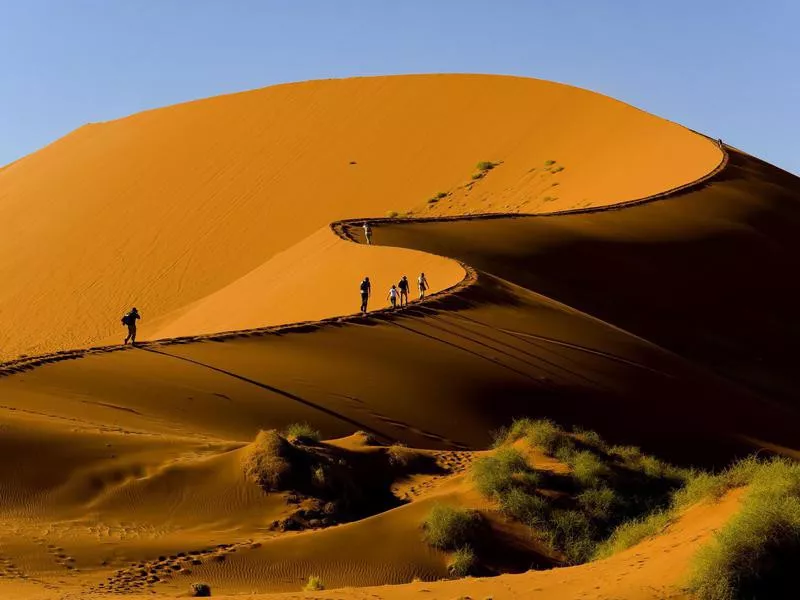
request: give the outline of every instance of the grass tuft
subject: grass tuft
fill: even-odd
[[[796,592],[796,569],[800,561],[800,464],[785,458],[775,458],[766,463],[742,462],[725,472],[722,476],[726,483],[734,485],[749,477],[750,487],[740,510],[716,536],[710,544],[702,548],[695,557],[690,588],[700,600],[733,600],[737,598],[766,598],[789,597]],[[717,493],[717,488],[711,488],[711,494]]]
[[[480,458],[473,464],[473,479],[479,492],[488,497],[499,498],[518,483],[532,488],[536,484],[535,475],[520,452],[510,447],[500,447],[494,455]]]
[[[491,161],[480,161],[475,167],[480,171],[485,172],[491,170],[496,167],[498,163],[495,163]]]
[[[457,578],[466,577],[472,573],[477,563],[476,555],[470,546],[466,545],[455,551],[448,566],[448,570],[451,576]]]
[[[258,433],[254,442],[245,448],[242,457],[242,466],[246,477],[266,490],[277,490],[291,472],[291,464],[289,459],[292,446],[276,430],[263,430]]]
[[[313,429],[307,422],[290,424],[284,431],[284,437],[290,441],[313,442],[319,442],[321,438],[320,431]]]
[[[400,214],[396,211],[392,210],[386,213],[386,216],[389,218],[397,218],[399,215]]]
[[[647,538],[655,535],[661,531],[671,522],[672,516],[669,511],[658,511],[647,516],[626,522],[617,528],[607,540],[600,544],[595,554],[595,558],[605,558],[635,545]]]
[[[190,593],[190,597],[211,597],[211,588],[209,584],[199,582],[191,584]]]
[[[463,547],[473,540],[480,525],[480,516],[477,512],[445,505],[435,505],[423,524],[425,541],[431,546],[444,550],[455,550]]]
[[[325,586],[322,580],[319,576],[313,575],[309,577],[307,582],[304,587],[304,591],[321,591],[325,589]]]

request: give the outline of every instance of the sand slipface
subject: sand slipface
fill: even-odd
[[[145,315],[140,348],[110,347],[25,360],[0,367],[0,451],[15,460],[0,461],[0,596],[26,598],[178,597],[197,581],[209,583],[215,596],[382,598],[430,597],[559,598],[568,596],[638,598],[679,593],[693,554],[739,508],[740,491],[685,511],[661,534],[602,562],[529,573],[529,565],[564,564],[543,553],[528,528],[498,519],[495,505],[477,491],[469,469],[490,442],[489,432],[524,414],[597,429],[612,444],[634,444],[675,462],[718,466],[762,446],[797,453],[796,375],[785,356],[794,336],[787,328],[800,294],[781,274],[798,270],[799,180],[740,152],[724,154],[712,141],[608,98],[556,84],[504,77],[424,76],[317,82],[282,86],[161,109],[81,130],[0,172],[0,211],[18,235],[0,241],[0,274],[13,285],[0,294],[0,315],[29,321],[1,341],[8,354],[116,339],[118,312],[134,302]],[[425,544],[420,523],[440,502],[475,509],[510,540],[482,577],[447,582],[449,554]],[[286,451],[292,488],[264,490],[245,469],[260,430],[282,430],[293,422],[320,431]],[[374,313],[368,318],[320,319],[354,312],[359,278],[368,273],[376,283],[372,307],[385,307],[386,287],[404,272],[414,281],[418,270],[427,272],[434,291],[450,290],[404,311]],[[375,504],[353,516],[338,501],[357,496],[365,473],[380,481]],[[375,216],[374,247],[364,246],[358,216]],[[536,468],[567,473],[568,466],[536,454]],[[338,591],[300,592],[311,575]],[[60,250],[25,243],[41,235],[60,243]],[[389,210],[435,219],[382,219]],[[680,191],[642,203],[629,202],[690,184]],[[493,218],[447,219],[478,212],[500,213]],[[291,321],[309,321],[297,327],[252,329]],[[580,210],[579,214],[542,216],[552,210]]]
[[[354,250],[335,250],[334,240],[322,242],[319,231],[336,219],[387,215],[388,211],[421,215],[511,211],[527,213],[605,204],[652,194],[704,175],[719,162],[720,150],[688,130],[601,95],[563,85],[521,78],[465,75],[430,75],[319,81],[284,85],[148,111],[115,121],[88,125],[0,171],[0,217],[7,233],[0,241],[0,359],[121,340],[120,314],[135,304],[142,312],[141,337],[254,327],[321,316],[325,304],[328,316],[352,312],[358,300],[351,264],[360,259]],[[452,265],[428,260],[434,288],[446,288],[462,277]],[[403,274],[397,261],[382,266],[368,263],[374,276],[386,283]],[[503,162],[468,189],[479,161]],[[320,243],[330,244],[334,253],[323,271],[316,265]],[[287,274],[280,255],[289,252],[293,270]],[[426,201],[441,192],[452,194],[432,205]],[[292,301],[274,301],[275,294]]]

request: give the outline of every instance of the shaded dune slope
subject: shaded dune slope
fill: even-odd
[[[144,313],[143,336],[181,335],[267,325],[352,312],[352,264],[362,261],[383,288],[398,276],[394,266],[402,259],[409,269],[432,265],[415,264],[408,250],[383,266],[356,249],[338,247],[336,238],[320,239],[318,233],[336,219],[413,210],[415,215],[547,211],[578,206],[595,206],[652,194],[700,177],[716,166],[720,154],[715,145],[685,129],[601,95],[563,85],[521,78],[461,75],[428,75],[320,81],[277,86],[149,111],[107,123],[90,124],[0,171],[0,217],[6,232],[0,242],[0,359],[98,343],[118,334],[120,312],[136,304]],[[325,265],[305,278],[284,268],[288,257],[295,263],[318,261],[324,245],[333,245]],[[470,179],[481,159],[502,163],[479,181]],[[444,266],[431,283],[441,289],[454,283],[452,267]],[[442,191],[451,195],[432,206],[425,200]]]

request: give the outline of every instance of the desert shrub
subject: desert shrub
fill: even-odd
[[[563,550],[570,564],[578,564],[590,559],[596,549],[596,544],[594,540],[595,532],[591,523],[585,514],[579,511],[558,509],[551,513],[548,532],[551,545]]]
[[[203,583],[192,583],[190,590],[190,597],[211,597],[211,588],[209,584]]]
[[[510,429],[507,427],[501,427],[491,431],[490,434],[490,438],[492,439],[491,448],[496,449],[500,447],[506,443],[509,437],[510,433]]]
[[[562,166],[557,166],[552,169],[551,168],[551,173],[555,174],[564,170],[564,167]]]
[[[327,482],[327,478],[325,468],[321,465],[317,465],[312,471],[312,481],[315,486],[322,488],[326,487]]]
[[[435,505],[423,524],[425,541],[432,546],[444,550],[454,550],[468,544],[475,536],[480,523],[480,516],[477,512],[445,505]]]
[[[478,490],[485,496],[498,498],[517,483],[524,485],[536,484],[531,478],[535,476],[532,472],[524,458],[516,449],[509,447],[501,447],[491,456],[483,457],[474,462],[472,474],[474,481]]]
[[[584,444],[606,453],[609,449],[607,444],[603,439],[596,431],[584,429],[580,427],[573,427],[573,432]]]
[[[472,180],[479,180],[483,178],[485,174],[484,172],[479,172],[472,175]]]
[[[584,490],[577,497],[578,504],[584,512],[593,518],[606,521],[612,517],[615,507],[621,503],[614,490],[608,487],[601,487]]]
[[[608,467],[595,453],[584,450],[573,453],[571,459],[567,460],[572,469],[572,474],[579,484],[585,487],[596,487],[605,479],[609,476],[610,472]]]
[[[519,488],[513,488],[501,496],[500,501],[501,511],[506,515],[530,527],[536,527],[541,526],[546,523],[549,511],[549,503],[543,498],[533,493],[527,492]]]
[[[427,201],[428,204],[434,204],[438,202],[440,200],[436,197],[431,197],[433,198],[429,198]]]
[[[559,447],[563,446],[567,437],[561,429],[550,419],[539,419],[541,420],[529,421],[526,425],[525,435],[530,444],[540,447],[546,455],[554,456]]]
[[[404,445],[396,444],[386,448],[386,453],[388,460],[390,466],[400,469],[406,469],[415,465],[420,466],[425,462],[426,456],[418,451],[410,449]]]
[[[670,523],[672,516],[669,511],[658,511],[647,516],[628,521],[617,527],[609,538],[599,545],[595,554],[595,558],[604,558],[633,546],[645,539],[653,536],[660,532]]]
[[[493,169],[496,165],[496,163],[489,161],[480,161],[476,166],[476,168],[480,171],[488,171]]]
[[[548,167],[553,165],[556,162],[553,160],[546,160],[544,163],[544,165]]]
[[[624,464],[631,466],[637,466],[643,455],[640,448],[633,446],[627,446],[615,445],[610,448],[609,453],[610,454],[619,458]]]
[[[557,198],[552,196],[546,196],[542,198],[543,202],[551,202],[557,200]]]
[[[321,438],[320,432],[314,429],[308,424],[307,422],[290,424],[284,431],[284,436],[289,440],[297,440],[307,442],[318,442]]]
[[[393,211],[387,211],[386,216],[389,218],[397,218],[399,213],[396,211],[391,210]]]
[[[737,598],[788,597],[790,592],[796,592],[796,568],[800,561],[800,464],[785,458],[776,458],[766,463],[742,462],[720,475],[730,485],[749,477],[750,488],[739,511],[715,537],[711,543],[701,549],[695,557],[690,589],[702,600],[732,600]]]
[[[674,497],[674,505],[678,508],[685,507],[707,499],[718,500],[729,490],[746,485],[760,472],[764,469],[764,464],[754,457],[749,457],[739,461],[719,474],[712,474],[704,472],[689,472],[686,476],[686,484],[681,490],[677,491]]]
[[[470,546],[466,545],[455,551],[448,566],[448,570],[451,576],[459,578],[464,577],[472,573],[477,563],[476,555]]]
[[[305,591],[320,591],[325,589],[325,585],[320,577],[315,575],[311,575],[313,576],[309,576],[308,580],[304,588]]]
[[[440,192],[434,197],[437,199],[442,199],[448,196],[448,193],[446,192]]]
[[[269,490],[277,490],[281,484],[291,472],[291,465],[290,461],[291,445],[275,430],[263,430],[258,433],[254,442],[244,449],[242,460],[242,466],[246,477],[263,488]]]

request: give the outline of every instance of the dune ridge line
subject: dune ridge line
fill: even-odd
[[[334,324],[343,324],[374,319],[387,320],[399,315],[389,307],[371,311],[366,316],[357,313],[316,320],[188,336],[182,336],[139,342],[136,346],[114,345],[65,350],[39,355],[21,357],[0,363],[0,378],[48,364],[81,358],[88,355],[130,350],[138,347],[149,348],[203,341],[219,341],[235,338],[310,331]],[[365,221],[374,224],[391,224],[445,222],[542,217],[609,212],[680,196],[702,187],[723,172],[730,159],[725,144],[693,130],[688,130],[718,147],[721,153],[721,160],[711,171],[696,179],[669,189],[642,197],[601,206],[567,209],[542,213],[485,213],[431,217],[366,217],[338,220],[329,224],[331,231],[341,239],[355,243],[361,243],[351,232],[351,228],[361,226]],[[450,257],[445,257],[459,264],[465,271],[464,278],[460,282],[432,294],[424,299],[413,301],[411,309],[421,305],[432,306],[478,282],[478,272],[471,266]]]

